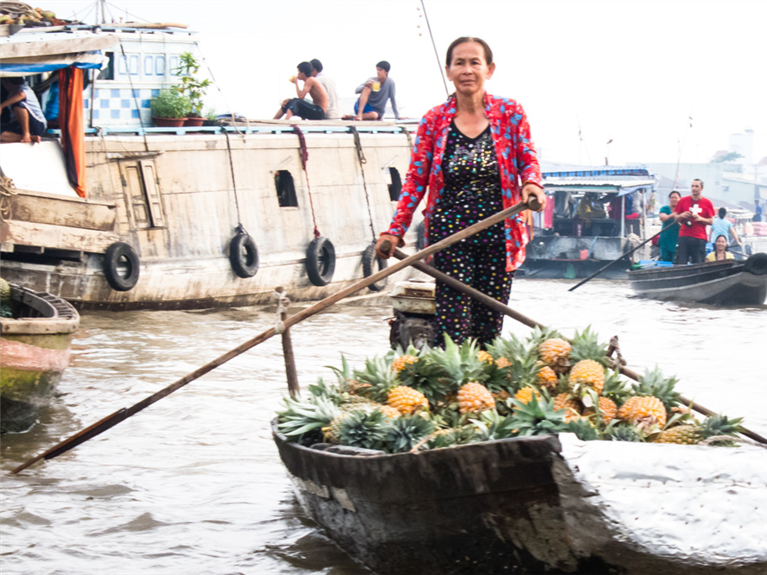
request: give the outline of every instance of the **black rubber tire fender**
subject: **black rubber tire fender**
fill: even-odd
[[[744,271],[757,275],[763,275],[767,274],[767,253],[757,253],[750,256],[745,262],[744,267]]]
[[[388,267],[388,260],[381,258],[376,255],[375,249],[376,243],[372,242],[363,252],[362,260],[363,274],[365,278],[369,277],[375,273]],[[388,281],[388,277],[386,277],[368,286],[371,291],[376,292],[382,291],[386,286]]]
[[[330,240],[324,237],[320,237],[313,240],[308,246],[306,256],[306,270],[310,281],[313,285],[321,287],[326,285],[331,282],[335,270],[336,258],[334,246]]]
[[[230,243],[229,256],[231,266],[236,275],[245,279],[255,276],[259,268],[259,257],[257,245],[251,236],[246,233],[238,232],[234,237]]]
[[[128,291],[135,287],[138,282],[140,265],[139,258],[135,251],[129,244],[122,242],[116,242],[108,247],[104,254],[103,263],[103,270],[107,281],[114,291]]]

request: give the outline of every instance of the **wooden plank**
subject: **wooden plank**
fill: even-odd
[[[114,227],[116,214],[114,207],[102,204],[92,204],[81,201],[73,201],[67,198],[40,197],[36,195],[20,193],[13,197],[11,207],[11,220],[87,229],[89,230],[112,231]]]
[[[160,192],[157,182],[155,168],[153,160],[140,160],[139,163],[141,168],[146,196],[153,227],[166,227],[166,222]]]
[[[37,38],[26,41],[17,41],[4,43],[2,49],[3,59],[52,55],[103,50],[118,44],[119,40],[117,34],[104,34],[94,35],[90,34],[87,36],[41,41]]]
[[[97,253],[102,253],[113,243],[120,240],[116,233],[93,230],[82,230],[69,227],[11,220],[1,222],[0,229],[0,241],[5,248],[8,244],[30,246],[38,246],[47,248]]]

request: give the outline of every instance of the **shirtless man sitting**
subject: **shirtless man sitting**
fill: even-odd
[[[27,86],[23,78],[10,77],[2,79],[3,86],[9,93],[8,98],[0,104],[0,115],[5,108],[9,108],[13,119],[7,125],[3,125],[0,134],[0,142],[5,143],[19,142],[24,143],[39,143],[47,128],[47,124],[38,100],[31,88]]]
[[[328,106],[328,97],[327,93],[319,81],[312,76],[313,68],[309,62],[302,62],[297,66],[298,75],[290,79],[296,86],[297,97],[284,100],[274,119],[280,119],[285,115],[286,120],[296,115],[307,120],[324,120]],[[304,99],[307,94],[311,97],[312,103]],[[298,80],[303,81],[303,87],[299,88]]]

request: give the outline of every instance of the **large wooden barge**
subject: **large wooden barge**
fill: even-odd
[[[103,69],[91,71],[91,83],[83,92],[85,118],[86,198],[79,197],[69,186],[57,130],[38,145],[4,144],[0,167],[5,178],[0,234],[4,278],[66,299],[78,307],[115,310],[196,308],[269,302],[275,286],[284,286],[297,299],[320,298],[381,266],[369,245],[388,226],[409,162],[413,126],[382,122],[234,122],[205,128],[153,128],[150,107],[151,97],[179,81],[174,72],[180,53],[196,49],[196,34],[178,29],[137,29],[115,26],[68,26],[49,32],[23,30],[11,38],[2,38],[4,65],[16,62],[15,75],[24,75],[23,62],[38,63],[43,54],[56,50],[55,57],[76,63],[78,45],[111,36],[113,45],[102,49]],[[415,245],[415,231],[409,232],[408,245]]]

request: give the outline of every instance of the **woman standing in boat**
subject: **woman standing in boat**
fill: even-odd
[[[706,256],[706,262],[719,261],[731,259],[735,259],[732,253],[727,251],[728,242],[726,235],[721,234],[716,237],[714,245],[714,250]]]
[[[377,252],[380,257],[389,258],[398,244],[404,245],[403,237],[411,222],[414,211],[428,189],[427,203],[424,213],[428,243],[432,244],[534,195],[544,208],[546,202],[539,165],[526,116],[520,104],[511,99],[495,97],[485,92],[484,85],[493,75],[495,68],[491,48],[480,38],[462,37],[452,42],[447,51],[446,74],[457,90],[445,103],[430,110],[421,120],[406,180],[390,228],[378,239]],[[523,217],[522,213],[434,254],[434,267],[506,304],[509,297],[513,275],[517,267],[523,263],[528,236]],[[481,344],[488,344],[501,333],[503,315],[436,281],[436,344],[442,346],[444,333],[458,343],[469,337],[477,338]],[[386,253],[381,251],[384,240],[390,240],[392,248]]]

